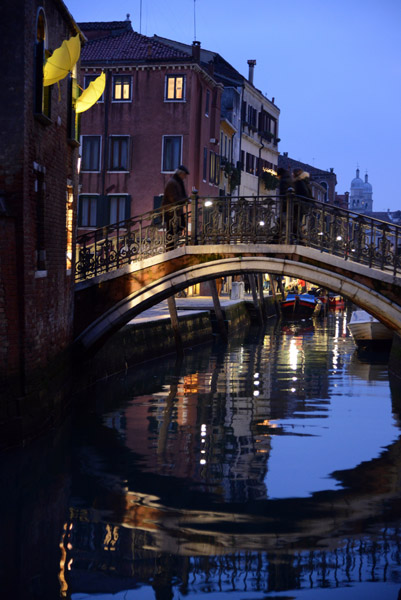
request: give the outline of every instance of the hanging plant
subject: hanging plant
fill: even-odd
[[[267,171],[263,171],[260,176],[260,178],[266,190],[275,190],[278,186],[278,182],[279,184],[278,178],[272,173]]]
[[[241,172],[239,168],[233,167],[232,168],[230,178],[230,193],[232,193],[240,183],[241,179]]]

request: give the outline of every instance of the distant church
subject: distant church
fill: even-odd
[[[356,170],[356,176],[351,183],[351,189],[349,199],[349,209],[353,211],[365,214],[366,213],[372,213],[373,206],[372,187],[368,180],[368,176],[366,172],[364,182],[359,176],[359,167]]]

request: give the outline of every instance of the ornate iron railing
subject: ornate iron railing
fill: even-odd
[[[76,247],[75,280],[81,281],[164,252],[181,245],[224,244],[298,244],[318,249],[340,257],[397,274],[401,274],[401,226],[376,219],[331,205],[292,195],[286,197],[266,196],[233,198],[229,197],[198,197],[169,209],[158,209],[127,220],[88,232],[78,237]]]

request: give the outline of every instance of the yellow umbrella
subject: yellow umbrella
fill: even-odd
[[[106,80],[104,71],[100,76],[90,83],[89,85],[83,92],[76,102],[75,113],[81,113],[87,110],[94,105],[104,92]]]
[[[76,36],[64,41],[60,47],[56,49],[53,53],[47,60],[44,66],[43,83],[44,86],[49,86],[61,80],[71,71],[78,60],[80,55],[81,45],[79,35],[78,33]]]

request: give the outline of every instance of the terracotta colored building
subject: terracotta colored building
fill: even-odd
[[[47,57],[66,40],[81,34],[62,0],[16,0],[3,4],[0,31],[3,47],[1,58],[2,85],[0,91],[0,408],[1,445],[13,444],[38,432],[56,421],[62,412],[67,388],[61,374],[68,359],[66,353],[73,336],[73,290],[72,259],[76,206],[78,145],[74,107],[74,73],[69,74],[56,85],[43,86],[43,65]]]
[[[83,113],[81,121],[81,186],[78,224],[81,229],[101,226],[153,210],[155,198],[163,193],[166,182],[181,163],[191,171],[186,181],[187,194],[196,189],[201,195],[218,194],[218,178],[209,176],[210,163],[219,151],[220,109],[222,87],[199,62],[199,45],[195,42],[190,53],[179,50],[134,32],[129,21],[105,23],[81,23],[80,27],[89,40],[83,49],[81,65],[81,82],[85,88],[103,69],[106,73],[106,87],[104,96],[90,111]]]

